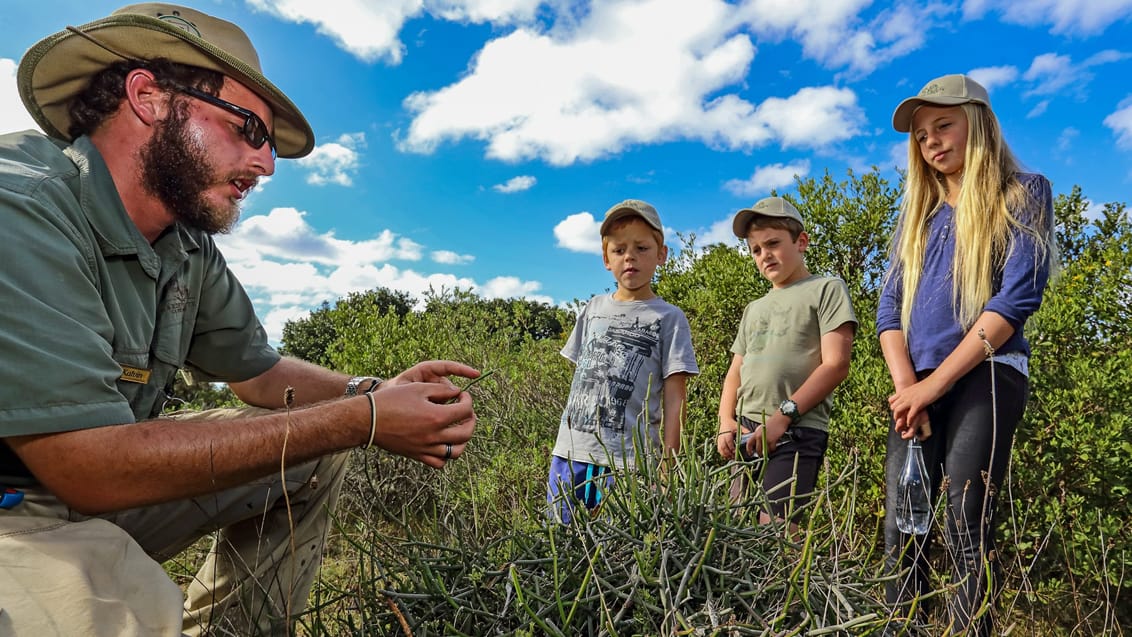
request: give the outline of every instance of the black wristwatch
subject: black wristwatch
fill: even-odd
[[[802,416],[795,401],[791,399],[786,399],[779,405],[779,411],[790,419],[792,425],[797,423]]]

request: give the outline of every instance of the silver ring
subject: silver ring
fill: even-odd
[[[445,451],[444,460],[447,461],[452,458],[452,443],[445,443]]]

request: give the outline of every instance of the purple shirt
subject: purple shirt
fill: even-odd
[[[967,332],[957,320],[952,291],[951,268],[955,252],[954,209],[945,202],[928,222],[928,238],[921,277],[907,330],[909,352],[914,369],[918,372],[935,369],[958,345]],[[1018,352],[1028,357],[1031,349],[1023,334],[1023,324],[1039,308],[1049,275],[1050,261],[1048,252],[1040,259],[1036,258],[1038,247],[1033,236],[1015,229],[1011,231],[1011,244],[1003,268],[994,275],[992,295],[983,310],[999,314],[1014,328],[1014,332],[995,353]],[[1039,222],[1052,233],[1053,223],[1051,186],[1046,178],[1038,174],[1018,173],[1018,179],[1031,197],[1027,205],[1022,211],[1012,211],[1021,223],[1033,227]],[[903,292],[903,283],[898,264],[893,262],[880,296],[877,314],[877,334],[892,330],[904,330],[900,317]]]

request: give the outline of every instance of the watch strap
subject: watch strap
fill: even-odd
[[[370,382],[369,386],[364,389],[362,393],[370,393],[376,389],[384,380],[376,377],[366,376],[355,376],[348,381],[345,392],[345,396],[349,397],[359,395],[359,390],[365,382]]]

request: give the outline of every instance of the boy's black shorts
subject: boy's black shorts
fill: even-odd
[[[757,480],[761,470],[763,486],[769,501],[770,513],[779,518],[799,522],[802,516],[802,509],[809,501],[816,484],[818,475],[828,443],[828,433],[814,428],[794,426],[788,429],[779,440],[775,449],[766,459],[765,468],[761,464],[763,457],[748,457],[742,445],[737,446],[741,459],[747,461],[736,466],[732,473],[731,500],[736,503],[745,499],[748,484],[752,480]],[[747,432],[754,431],[759,423],[740,416],[741,431]]]

